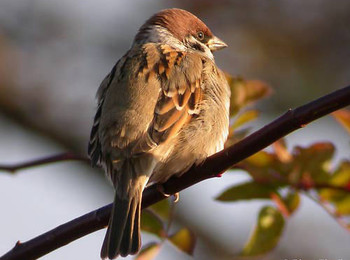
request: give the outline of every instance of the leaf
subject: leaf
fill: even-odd
[[[288,210],[290,215],[294,213],[297,208],[299,207],[300,203],[300,194],[294,191],[293,192],[289,192],[285,198],[284,197],[284,202]]]
[[[286,163],[291,162],[293,158],[293,157],[289,152],[287,149],[286,143],[284,138],[282,138],[273,143],[273,147],[276,155],[279,160],[280,161]]]
[[[250,132],[251,128],[252,127],[247,127],[243,129],[236,129],[251,121],[256,119],[260,113],[256,110],[249,110],[242,113],[235,118],[235,121],[231,124],[229,128],[229,132],[227,140],[225,143],[225,147],[231,146],[241,140]]]
[[[272,92],[270,87],[266,84],[261,81],[255,80],[245,80],[240,77],[233,77],[226,73],[226,77],[228,81],[229,85],[231,89],[230,112],[230,116],[236,115],[238,111],[249,104],[254,102],[267,96]]]
[[[164,224],[161,218],[155,213],[151,210],[150,209],[146,209],[142,211],[141,218],[141,227],[143,231],[148,232],[155,235],[160,238],[161,238],[165,237],[165,233]]]
[[[242,126],[243,125],[251,121],[256,119],[258,117],[259,113],[257,110],[248,110],[239,115],[238,116],[232,125],[233,129],[235,129]]]
[[[135,259],[136,260],[150,260],[156,257],[158,254],[160,250],[161,244],[155,243],[151,243],[143,248]]]
[[[275,208],[270,206],[265,206],[267,207],[262,208],[260,212],[257,220],[257,224],[254,231],[249,240],[242,251],[241,255],[246,256],[254,256],[263,254],[268,252],[274,248],[277,244],[279,240],[283,230],[285,221],[281,213]]]
[[[170,208],[169,200],[163,200],[151,206],[150,208],[160,216],[163,220],[167,220],[169,218]]]
[[[286,175],[290,173],[290,163],[281,162],[275,154],[264,151],[260,151],[237,165],[249,173],[255,181],[259,182],[270,183],[276,183],[284,181]]]
[[[347,131],[350,135],[350,111],[345,109],[341,109],[341,110],[336,111],[331,114],[335,117],[335,118]]]
[[[266,152],[266,151],[259,151],[259,152],[247,158],[245,161],[252,165],[259,167],[264,167],[269,166],[274,163],[275,159],[274,155]]]
[[[169,241],[173,244],[179,249],[184,252],[190,255],[193,255],[194,247],[195,249],[196,239],[194,233],[187,228],[183,228],[173,235],[169,237]]]
[[[342,161],[337,169],[334,173],[331,178],[330,183],[334,185],[345,186],[350,183],[350,161],[346,160],[345,160],[343,161]]]
[[[277,191],[274,187],[252,181],[253,182],[248,182],[234,186],[226,190],[217,197],[216,200],[225,202],[229,202],[241,200],[258,199],[269,199],[271,195],[271,193],[277,193]]]
[[[346,196],[340,200],[339,199],[336,203],[335,201],[336,210],[337,214],[344,215],[350,215],[350,195],[349,195],[347,196]]]
[[[331,179],[327,182],[331,185],[343,187],[347,187],[350,183],[350,161],[342,161],[336,170],[330,178]],[[350,196],[350,194],[344,191],[337,190],[333,189],[325,188],[319,191],[319,195],[321,196],[323,200],[327,200],[335,202],[342,199],[347,196]]]
[[[337,169],[331,177],[328,183],[332,186],[348,188],[348,192],[346,191],[328,188],[324,188],[319,190],[319,194],[322,199],[331,203],[335,206],[337,214],[350,215],[350,161],[345,161],[341,162]]]
[[[307,184],[307,183],[311,182],[311,187],[313,182],[327,182],[330,177],[330,163],[332,158],[334,154],[335,148],[333,144],[329,142],[319,142],[312,145],[308,147],[303,147],[297,146],[293,149],[294,159],[293,166],[294,164],[294,173],[297,175],[293,181],[301,181]]]

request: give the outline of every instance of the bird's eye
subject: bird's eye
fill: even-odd
[[[202,41],[204,38],[204,33],[201,31],[200,30],[197,34],[198,39]]]

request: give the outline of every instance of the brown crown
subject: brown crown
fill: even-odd
[[[153,25],[158,25],[167,29],[171,33],[179,40],[182,41],[186,36],[191,35],[196,35],[200,30],[209,38],[213,36],[212,32],[210,30],[201,20],[191,13],[182,9],[178,9],[174,8],[175,9],[166,9],[159,12],[155,14],[149,19],[145,23],[140,29],[138,35],[139,36],[143,35],[148,28]],[[135,38],[138,39],[138,37]]]

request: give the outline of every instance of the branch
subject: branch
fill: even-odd
[[[339,217],[339,214],[338,214],[327,205],[321,200],[319,198],[315,198],[315,197],[308,193],[304,194],[318,205],[324,209],[328,214],[331,218],[332,218],[342,227],[346,230],[350,231],[350,227],[344,220]]]
[[[338,191],[347,192],[349,193],[350,191],[350,186],[344,186],[334,185],[327,183],[320,183],[306,184],[302,182],[294,184],[290,183],[290,186],[294,187],[294,188],[299,190],[308,191],[312,189],[317,189],[315,190],[322,189],[330,189]]]
[[[9,172],[14,173],[19,170],[36,166],[53,163],[63,161],[74,161],[72,160],[79,161],[90,162],[90,160],[85,156],[78,155],[70,152],[65,152],[67,153],[63,153],[56,155],[47,157],[39,159],[11,165],[0,165],[0,171],[5,171]]]
[[[268,179],[269,178],[253,178],[253,181],[257,183],[265,185],[282,186],[289,186],[294,188],[297,190],[306,191],[322,189],[330,189],[338,191],[346,192],[350,193],[350,183],[347,185],[336,185],[329,183],[323,182],[325,183],[317,182],[309,182],[301,181],[296,183],[289,180],[288,177],[278,175],[272,176]],[[239,164],[237,164],[230,168],[232,169],[236,169],[246,171],[248,171],[246,166]]]
[[[173,177],[163,184],[165,193],[169,194],[173,194],[204,180],[215,177],[219,177],[225,171],[237,163],[259,151],[281,138],[315,120],[350,104],[350,85],[298,108],[294,110],[290,110],[269,124],[234,145],[229,147],[218,153],[211,156],[202,164],[191,169],[180,177]],[[24,243],[18,242],[14,248],[6,254],[0,258],[0,260],[31,259],[35,259],[44,255],[79,238],[102,228],[107,225],[112,206],[112,204],[103,207],[75,219]],[[144,190],[143,195],[142,208],[145,208],[165,198],[165,197],[154,184]]]

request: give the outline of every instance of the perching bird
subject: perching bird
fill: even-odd
[[[115,188],[115,197],[111,216],[101,252],[101,257],[113,259],[119,255],[124,256],[137,253],[141,247],[140,232],[140,218],[142,193],[147,183],[162,183],[174,175],[180,176],[194,164],[199,164],[207,157],[223,149],[228,133],[230,89],[223,73],[216,66],[212,52],[227,46],[223,41],[216,37],[204,23],[191,13],[180,9],[167,9],[154,14],[139,30],[130,49],[116,64],[100,85],[97,95],[98,99],[98,107],[93,124],[88,151],[93,166],[102,166]]]

